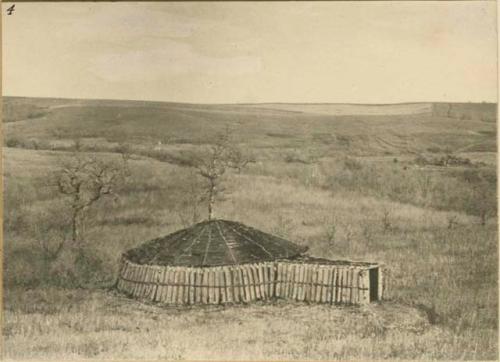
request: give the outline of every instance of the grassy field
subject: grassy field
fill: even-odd
[[[483,226],[478,217],[478,207],[488,203],[496,206],[496,124],[485,120],[485,110],[458,117],[403,111],[377,109],[377,115],[355,114],[336,115],[250,105],[225,105],[213,106],[158,103],[14,98],[3,100],[8,103],[3,154],[5,187],[4,356],[9,359],[51,358],[286,359],[349,359],[372,358],[435,359],[498,359],[497,217],[489,217]],[[192,190],[200,186],[186,160],[203,149],[212,136],[230,126],[236,142],[244,151],[254,154],[256,160],[240,173],[231,170],[225,177],[225,197],[216,203],[216,217],[236,220],[309,246],[311,256],[385,262],[391,272],[389,301],[364,307],[333,307],[276,302],[272,304],[182,309],[138,303],[112,291],[120,253],[145,241],[187,226],[194,216],[205,218],[205,205],[193,202]],[[46,180],[60,167],[61,160],[73,157],[74,139],[80,139],[80,153],[94,153],[103,159],[112,159],[124,144],[131,150],[130,177],[118,190],[119,198],[99,201],[89,214],[85,226],[85,259],[76,262],[70,248],[48,266],[44,263],[40,246],[40,225],[50,225],[55,231],[65,223],[68,207]],[[415,162],[419,155],[430,160],[450,154],[471,160],[469,164],[442,167]]]

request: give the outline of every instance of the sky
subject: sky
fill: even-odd
[[[273,102],[328,103],[388,103],[428,101],[497,102],[497,54],[496,5],[494,1],[460,2],[378,2],[279,2],[257,3],[248,2],[116,3],[17,3],[13,15],[7,15],[6,10],[11,4],[2,4],[2,87],[4,95],[77,98],[131,99],[203,103],[250,103]]]

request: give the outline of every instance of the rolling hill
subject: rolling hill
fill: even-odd
[[[12,147],[50,149],[65,148],[76,139],[82,139],[96,149],[110,150],[115,145],[123,142],[147,148],[161,143],[164,148],[176,149],[204,143],[227,127],[231,128],[237,141],[250,147],[262,149],[303,147],[322,150],[326,152],[343,152],[360,156],[413,154],[433,150],[448,152],[496,152],[496,124],[490,121],[496,119],[496,104],[485,104],[417,103],[378,105],[335,104],[220,104],[214,105],[135,101],[3,97],[3,117],[6,145]]]

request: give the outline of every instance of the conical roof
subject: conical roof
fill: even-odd
[[[295,257],[306,251],[307,247],[300,246],[279,237],[265,233],[237,222],[222,220],[211,220],[202,222],[160,238],[155,239],[125,253],[125,257],[132,262],[140,264],[158,265],[189,266],[195,267],[207,266],[233,265],[266,261],[278,259]]]

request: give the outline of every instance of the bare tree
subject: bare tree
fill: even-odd
[[[182,198],[178,203],[177,214],[183,227],[188,227],[198,222],[200,218],[200,202],[204,200],[200,195],[200,180],[196,177],[197,175],[196,171],[192,170],[188,175],[186,179],[182,181],[181,190]]]
[[[204,154],[194,158],[190,163],[196,169],[198,174],[206,181],[205,186],[205,198],[207,202],[208,212],[208,220],[212,219],[214,215],[214,206],[217,196],[222,194],[224,191],[222,184],[222,178],[229,168],[233,168],[240,171],[251,162],[253,162],[253,158],[247,158],[244,152],[239,149],[234,143],[231,138],[231,133],[227,128],[224,133],[220,134],[216,137],[215,142],[209,146],[208,150]]]
[[[126,158],[123,158],[123,162],[116,162],[116,160],[107,160],[99,159],[94,156],[85,156],[76,152],[72,158],[63,162],[60,170],[55,174],[54,183],[59,193],[66,197],[70,206],[71,212],[70,216],[71,220],[71,240],[75,246],[81,242],[81,235],[82,223],[85,212],[98,201],[106,197],[116,197],[115,190],[118,185],[122,183],[127,175]]]

